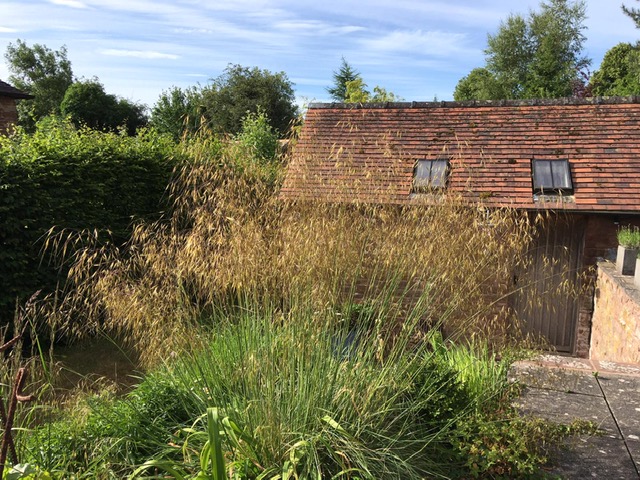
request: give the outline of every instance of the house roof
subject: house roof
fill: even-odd
[[[9,84],[0,80],[0,98],[1,96],[17,99],[28,99],[33,98],[33,96],[22,91],[17,89]]]
[[[474,202],[482,202],[488,206],[508,206],[527,209],[559,209],[571,211],[640,212],[640,97],[516,101],[493,101],[363,104],[310,104],[281,192],[284,198],[409,204],[435,198],[434,194],[412,193],[414,167],[418,159],[449,158],[450,171],[446,190]],[[533,195],[531,162],[535,159],[568,159],[573,183],[573,195]]]

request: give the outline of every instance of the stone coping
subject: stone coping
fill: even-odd
[[[308,105],[308,109],[395,109],[418,108],[432,108],[487,107],[553,106],[605,105],[636,104],[640,103],[640,96],[631,95],[629,96],[601,96],[580,98],[568,97],[549,99],[540,98],[528,99],[477,100],[459,101],[418,101],[384,102],[349,103],[339,102],[312,102]]]

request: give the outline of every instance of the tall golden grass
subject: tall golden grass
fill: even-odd
[[[418,204],[405,207],[359,203],[327,203],[284,200],[278,196],[284,169],[252,161],[231,143],[222,146],[218,140],[203,138],[184,145],[189,160],[178,170],[169,189],[174,208],[160,222],[136,225],[130,243],[123,249],[100,247],[90,241],[75,252],[67,284],[68,292],[57,313],[67,333],[77,337],[102,328],[134,345],[147,365],[185,346],[193,346],[211,311],[248,304],[275,306],[290,313],[303,304],[318,309],[339,308],[346,303],[374,304],[383,301],[395,304],[388,326],[395,329],[417,301],[429,303],[423,311],[422,325],[439,328],[449,336],[480,335],[501,342],[518,333],[510,319],[507,298],[514,288],[511,282],[515,268],[525,265],[536,226],[528,214],[509,209],[489,210],[462,204],[458,199],[445,199],[435,204]],[[57,248],[62,251],[74,239],[58,239]]]

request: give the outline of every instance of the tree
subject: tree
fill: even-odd
[[[252,69],[238,65],[228,65],[223,74],[216,78],[211,85],[202,90],[202,102],[205,114],[213,131],[219,133],[236,134],[242,129],[242,119],[249,113],[257,113],[259,108],[266,115],[275,131],[280,135],[286,133],[291,123],[297,117],[297,109],[292,84],[284,72],[274,73],[254,67]]]
[[[491,72],[486,68],[475,68],[466,76],[461,79],[456,86],[454,93],[454,101],[479,100],[488,100],[501,98],[505,98],[506,95],[502,86]]]
[[[529,65],[532,61],[534,49],[528,24],[524,18],[518,15],[510,15],[505,22],[501,22],[498,33],[494,35],[488,35],[488,46],[485,51],[486,59],[486,69],[496,80],[500,87],[500,91],[508,98],[522,98],[529,73]]]
[[[102,84],[96,79],[76,82],[69,86],[60,105],[60,111],[64,116],[68,116],[77,128],[84,125],[97,130],[104,130],[111,126],[111,117],[117,106],[117,101],[115,97],[106,93]]]
[[[116,97],[118,101],[114,117],[112,117],[112,129],[124,127],[129,136],[134,136],[140,128],[147,126],[148,122],[147,109],[146,105],[134,102],[124,98],[120,98]]]
[[[342,57],[340,68],[336,71],[333,72],[333,86],[327,87],[327,91],[331,96],[332,99],[338,102],[346,102],[348,97],[347,88],[347,84],[359,79],[362,80],[359,73]]]
[[[120,99],[116,96],[105,92],[104,87],[97,78],[73,83],[67,90],[60,106],[61,113],[70,118],[76,127],[84,125],[97,130],[112,131],[124,127],[129,135],[134,135],[137,129],[146,124],[145,107],[125,99]]]
[[[371,102],[381,103],[384,102],[399,102],[403,101],[403,98],[389,91],[384,88],[379,86],[375,86],[373,90],[374,95],[371,99]]]
[[[60,105],[67,89],[73,83],[73,75],[70,61],[68,60],[66,47],[62,46],[59,51],[53,51],[43,45],[35,44],[30,48],[24,41],[18,39],[15,45],[10,43],[7,48],[5,55],[9,70],[13,73],[9,78],[10,82],[17,88],[31,94],[35,97],[30,100],[24,100],[18,104],[19,123],[29,130],[33,130],[36,121],[47,115],[60,113]]]
[[[623,12],[632,19],[635,23],[637,28],[640,28],[640,10],[639,10],[635,8],[630,8],[626,7],[623,3],[622,8]]]
[[[366,89],[366,85],[360,76],[355,79],[346,82],[345,87],[346,87],[344,101],[346,103],[364,103],[369,102],[370,98],[370,93]]]
[[[194,133],[200,127],[201,113],[202,95],[200,91],[197,87],[189,87],[183,90],[177,87],[173,87],[167,91],[163,91],[152,110],[150,123],[160,132],[171,134],[175,141],[178,141],[186,134]]]
[[[242,125],[242,129],[235,138],[242,146],[248,150],[250,157],[261,163],[268,163],[274,161],[277,157],[277,153],[279,145],[278,136],[269,123],[268,119],[264,113],[260,110],[255,113],[249,113],[243,118]]]
[[[367,86],[361,78],[359,77],[354,80],[346,83],[346,97],[344,101],[346,103],[372,103],[395,102],[402,101],[401,97],[400,97],[380,86],[375,86],[373,90],[373,96],[366,88]]]
[[[476,71],[471,79],[482,82],[477,86],[470,85],[469,76],[460,80],[458,90],[461,94],[478,94],[488,96],[492,99],[505,98],[554,98],[572,95],[577,88],[577,83],[584,83],[582,74],[591,61],[582,54],[585,37],[583,33],[585,29],[586,7],[584,1],[556,0],[541,3],[539,12],[531,11],[526,18],[520,15],[511,15],[501,23],[497,33],[488,37],[488,45],[486,51],[486,72]]]
[[[534,14],[530,15],[530,24],[532,41],[534,48],[534,54],[530,66],[530,75],[525,85],[525,97],[530,98],[553,98],[573,95],[574,83],[582,80],[580,73],[590,65],[591,60],[582,55],[583,45],[586,38],[582,33],[587,27],[583,25],[586,18],[586,4],[582,1],[570,4],[567,0],[551,0],[548,4],[542,3],[542,12],[538,15]]]
[[[620,43],[607,51],[599,68],[593,75],[590,82],[591,89],[593,95],[610,95],[614,96],[625,95],[633,95],[640,94],[640,42],[633,45],[629,43]]]

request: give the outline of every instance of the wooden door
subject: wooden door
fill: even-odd
[[[545,222],[531,248],[528,264],[515,275],[514,280],[516,291],[513,297],[513,309],[524,333],[537,338],[541,337],[558,352],[574,353],[578,310],[581,260],[584,231],[584,220],[577,216],[560,215]]]

